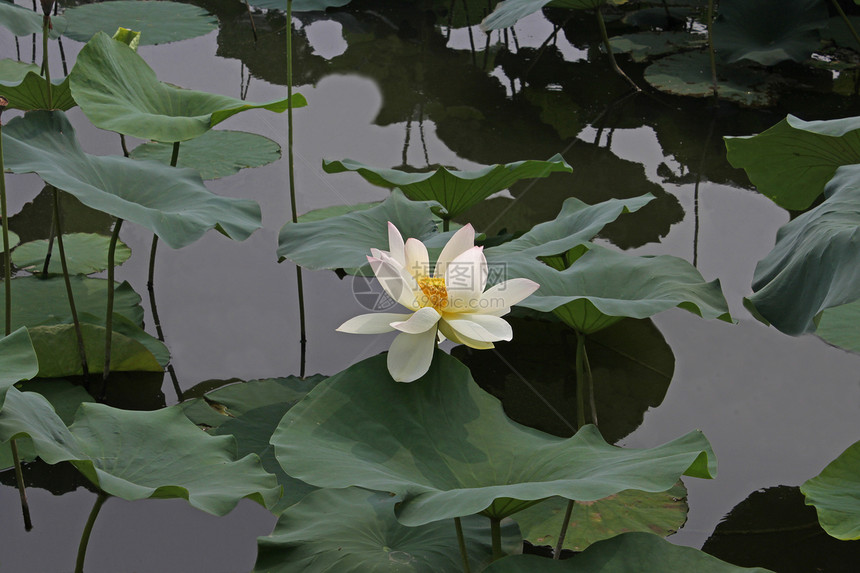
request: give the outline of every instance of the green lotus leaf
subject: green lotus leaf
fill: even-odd
[[[495,247],[487,248],[484,253],[489,263],[504,265],[505,261],[513,258],[533,260],[539,257],[549,257],[563,253],[594,238],[604,226],[614,221],[622,214],[636,212],[654,199],[654,195],[647,194],[629,199],[612,199],[593,205],[589,205],[575,198],[569,198],[565,200],[559,213],[553,220],[538,224],[519,238]]]
[[[816,508],[820,525],[830,535],[841,540],[860,540],[860,440],[852,445],[825,467],[819,475],[805,482],[800,488],[806,498],[806,503]]]
[[[204,180],[217,179],[238,173],[243,168],[264,166],[277,160],[281,157],[281,148],[277,143],[261,135],[238,131],[211,130],[198,137],[182,144],[178,158],[177,167],[193,168],[198,171]],[[170,165],[173,144],[150,142],[137,147],[129,154],[132,158],[158,161],[164,164]]]
[[[463,565],[454,524],[449,520],[415,527],[405,527],[396,520],[395,507],[403,498],[357,488],[315,491],[282,515],[270,536],[258,538],[258,554],[254,573],[287,573],[298,571],[305,573],[355,573],[391,571],[432,573],[461,570]],[[491,536],[488,519],[470,515],[461,521],[472,572],[482,571],[492,561]],[[502,526],[502,550],[507,554],[519,553],[522,543],[516,524],[511,521]]]
[[[311,11],[323,11],[330,7],[343,7],[352,0],[293,0],[291,9],[293,13]],[[260,8],[287,11],[287,0],[249,0],[250,5]]]
[[[30,332],[39,360],[39,377],[54,378],[84,374],[83,373],[74,324],[54,324],[30,327]],[[115,371],[139,371],[160,372],[164,369],[149,350],[139,342],[114,330],[111,337],[111,369]],[[80,325],[89,369],[94,372],[103,370],[106,329],[102,326],[84,323]]]
[[[81,386],[62,379],[36,379],[16,384],[16,388],[23,392],[35,392],[46,398],[65,425],[69,425],[73,423],[76,412],[82,403],[95,403],[95,399]]]
[[[860,220],[860,165],[847,165],[839,168],[825,189],[825,200],[819,205],[794,219],[779,229],[774,249],[757,265],[752,286],[754,293],[749,299],[759,315],[786,334],[797,335],[815,330],[815,321],[824,310],[848,304],[860,300],[860,284],[856,279],[856,269],[860,261],[860,253],[855,246]]]
[[[16,247],[20,243],[20,239],[18,235],[10,230],[7,231],[8,235],[8,240],[10,249]],[[0,226],[0,232],[2,232],[2,226]]]
[[[290,407],[302,399],[312,389],[326,377],[318,374],[304,378],[291,377],[255,380],[244,382],[223,387],[205,394],[207,401],[222,407],[229,416],[240,417],[255,409],[274,404],[286,404]]]
[[[294,108],[306,105],[306,100],[299,94],[293,95],[292,100],[283,99],[265,103],[251,103],[227,96],[183,89],[158,81],[155,73],[137,53],[121,42],[115,40],[100,31],[84,46],[70,75],[72,94],[86,116],[97,127],[146,140],[165,142],[183,141],[197,137],[224,120],[242,111],[260,108],[275,112],[284,112],[291,104]]]
[[[604,499],[591,502],[575,502],[563,544],[564,548],[579,552],[596,542],[613,537],[619,534],[633,531],[657,534],[663,537],[674,533],[684,525],[688,511],[686,488],[680,482],[668,491],[655,493],[632,490],[623,491]],[[534,545],[544,545],[555,546],[561,529],[569,500],[553,497],[518,513],[516,517],[524,538]]]
[[[860,117],[851,117],[843,119],[807,122],[789,114],[785,119],[763,132],[754,136],[724,138],[727,150],[727,159],[735,168],[743,168],[760,193],[766,196],[785,209],[806,210],[823,191],[826,185],[840,166],[860,163]]]
[[[546,312],[553,311],[571,327],[585,333],[591,333],[606,327],[621,317],[646,318],[674,307],[680,307],[707,319],[732,320],[718,280],[706,282],[698,270],[685,260],[673,256],[637,257],[596,245],[583,245],[578,251],[586,251],[562,272],[539,261],[518,256],[509,258],[505,265],[506,277],[526,277],[538,283],[541,288],[518,305]]]
[[[153,232],[173,248],[180,248],[193,242],[214,227],[232,239],[243,240],[261,225],[260,207],[255,202],[218,196],[208,191],[196,171],[169,167],[153,162],[136,161],[122,157],[89,155],[82,150],[75,137],[75,132],[64,113],[36,111],[10,121],[3,131],[6,168],[17,173],[35,172],[47,182],[73,195],[86,205],[141,225]]]
[[[511,27],[519,20],[547,6],[580,10],[597,8],[609,0],[505,0],[497,4],[494,11],[481,22],[480,26],[485,31]],[[623,3],[624,0],[613,2],[617,4]]]
[[[785,60],[802,61],[809,57],[820,45],[819,29],[825,27],[828,16],[826,5],[819,0],[761,0],[754,2],[743,0],[722,0],[719,5],[719,13],[713,25],[715,50],[725,62],[732,63],[745,58],[766,66],[770,66]]]
[[[64,249],[66,257],[69,274],[91,274],[105,270],[107,266],[110,237],[101,234],[83,233],[71,233],[63,236]],[[14,265],[33,273],[41,273],[50,242],[46,240],[36,240],[19,245],[12,253],[12,261]],[[115,258],[115,265],[122,265],[131,255],[131,249],[119,240],[116,245]],[[63,274],[62,266],[59,254],[55,252],[49,264],[48,274]]]
[[[815,334],[830,344],[852,352],[860,354],[860,330],[858,326],[860,322],[860,299],[851,303],[826,309],[817,317]]]
[[[399,522],[414,527],[449,518],[477,513],[501,519],[553,495],[590,502],[625,490],[666,491],[684,474],[708,478],[715,474],[715,460],[705,437],[697,430],[663,446],[644,450],[622,449],[607,445],[594,426],[585,426],[574,436],[565,440],[517,424],[506,417],[498,400],[477,387],[464,364],[438,350],[427,374],[411,384],[395,384],[388,373],[385,354],[369,358],[324,381],[286,414],[272,439],[278,461],[290,475],[315,486],[340,488],[352,485],[405,496],[396,510]]]
[[[8,29],[16,36],[24,36],[32,34],[41,34],[43,30],[43,16],[32,9],[17,5],[12,2],[0,1],[0,24]],[[66,22],[64,16],[52,16],[51,20],[52,28],[49,32],[49,38],[56,38],[61,35],[66,26]]]
[[[63,277],[52,277],[45,279],[33,277],[18,277],[11,280],[13,298],[12,327],[29,326],[65,322],[70,315],[69,305]],[[78,312],[103,317],[106,307],[107,280],[75,276],[70,280]],[[136,325],[142,326],[144,313],[140,304],[141,298],[127,282],[117,283],[115,289],[114,312],[124,317]],[[0,318],[5,321],[5,308],[0,304]],[[5,296],[5,285],[0,281],[0,296]]]
[[[630,532],[595,543],[583,552],[569,559],[557,561],[530,555],[510,556],[496,562],[486,569],[486,573],[531,573],[538,571],[549,573],[559,572],[582,573],[664,573],[669,572],[724,573],[768,573],[768,569],[739,567],[720,560],[694,548],[675,545],[652,533]]]
[[[6,402],[0,414],[0,441],[24,436],[30,438],[40,458],[51,465],[67,460],[104,492],[128,500],[152,498],[184,498],[194,507],[218,516],[228,513],[243,498],[249,498],[267,507],[272,506],[280,495],[275,478],[264,471],[258,458],[252,455],[236,460],[234,438],[225,436],[209,436],[186,418],[178,406],[152,411],[122,410],[99,404],[82,404],[72,425],[67,428],[45,398],[31,392],[19,392],[13,387],[7,391]]]
[[[657,90],[674,95],[705,98],[713,96],[713,85],[709,58],[707,53],[702,51],[690,51],[660,58],[647,67],[644,72],[644,79]],[[770,88],[779,82],[779,76],[761,69],[742,66],[725,66],[717,69],[719,80],[717,88],[719,97],[748,107],[765,107],[773,104],[777,91]]]
[[[299,222],[307,222],[320,221],[335,216],[344,215],[348,213],[366,210],[380,205],[381,201],[349,205],[336,205],[313,210],[301,215],[297,218]]]
[[[45,79],[40,74],[40,66],[32,64],[4,58],[0,63],[0,95],[6,98],[9,102],[9,108],[25,111],[40,109],[57,109],[65,111],[77,105],[71,94],[68,77],[52,79],[52,86],[51,101],[49,105]]]
[[[444,207],[449,218],[455,217],[493,194],[506,189],[521,179],[545,177],[554,172],[573,172],[571,168],[559,154],[546,161],[527,160],[503,165],[492,165],[476,171],[452,171],[442,166],[432,172],[412,173],[391,169],[377,169],[349,159],[338,161],[323,160],[323,170],[328,173],[339,173],[349,171],[357,172],[370,183],[390,188],[399,188],[408,198],[419,201],[436,201]]]
[[[21,327],[0,339],[0,407],[2,407],[3,391],[15,383],[32,378],[37,374],[39,367],[38,360],[30,337],[26,327]]]
[[[315,269],[358,268],[366,265],[371,248],[388,249],[388,222],[393,223],[405,239],[413,237],[423,241],[436,235],[437,231],[432,209],[439,205],[432,201],[415,202],[406,199],[400,191],[395,190],[388,198],[376,207],[316,221],[300,223],[288,223],[280,230],[277,254],[280,261],[288,259],[306,268]]]
[[[316,490],[317,488],[290,476],[283,470],[274,455],[274,448],[270,443],[271,437],[284,415],[295,403],[279,402],[255,408],[237,417],[229,418],[210,433],[214,435],[233,435],[238,443],[238,455],[243,456],[253,453],[259,457],[264,469],[275,476],[283,489],[282,496],[275,505],[269,508],[273,514],[278,515],[291,506],[303,499],[308,493]]]
[[[140,33],[140,45],[150,45],[161,44],[188,39],[207,34],[217,28],[218,20],[202,8],[193,5],[174,2],[133,0],[135,1],[108,1],[69,7],[63,14],[67,23],[64,35],[81,42],[87,42],[98,32],[113,34],[120,27],[131,29]]]

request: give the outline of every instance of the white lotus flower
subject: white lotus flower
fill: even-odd
[[[447,338],[476,349],[493,349],[493,342],[512,339],[512,328],[502,317],[510,311],[510,307],[532,294],[540,286],[533,281],[522,278],[511,279],[485,290],[489,268],[482,248],[474,245],[475,231],[469,223],[454,234],[441,252],[432,275],[427,248],[421,241],[411,238],[405,242],[396,227],[388,222],[389,251],[372,249],[368,260],[375,275],[388,295],[408,310],[409,314],[375,313],[361,315],[347,321],[339,327],[338,331],[357,334],[378,334],[396,330],[400,332],[391,345],[387,361],[389,372],[396,381],[411,382],[425,374],[430,366],[436,344]]]

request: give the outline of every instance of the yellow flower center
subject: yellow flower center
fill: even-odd
[[[434,278],[426,277],[422,277],[417,280],[419,287],[427,299],[421,302],[423,307],[430,306],[439,311],[446,306],[448,302],[448,295],[444,278],[438,277]]]

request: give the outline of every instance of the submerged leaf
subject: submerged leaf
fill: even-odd
[[[242,111],[259,108],[282,113],[291,105],[287,98],[266,103],[251,103],[227,96],[183,89],[158,81],[155,73],[137,53],[121,42],[115,40],[100,31],[84,46],[70,75],[72,94],[86,116],[97,127],[146,140],[165,142],[183,141],[197,137],[224,120]],[[306,105],[306,100],[299,94],[294,94],[291,101],[294,108]]]
[[[600,499],[629,488],[660,492],[670,488],[682,474],[707,478],[715,474],[715,460],[705,437],[696,431],[667,444],[646,450],[621,449],[606,444],[594,426],[585,426],[572,438],[562,439],[516,424],[505,416],[498,401],[475,385],[466,366],[443,352],[437,351],[427,374],[411,384],[394,384],[387,370],[385,354],[361,362],[319,384],[307,397],[289,411],[272,438],[277,459],[290,475],[319,487],[347,487],[352,485],[404,495],[404,501],[396,508],[398,521],[414,527],[444,519],[476,513],[501,519],[553,495],[587,501]]]
[[[178,406],[151,411],[122,410],[99,404],[82,404],[73,424],[67,428],[48,402],[39,395],[10,388],[0,418],[0,441],[26,436],[30,438],[39,457],[51,465],[67,460],[104,492],[128,500],[152,498],[183,498],[196,508],[218,516],[228,513],[243,498],[249,498],[267,507],[275,503],[280,493],[275,478],[263,470],[257,457],[252,455],[236,460],[234,438],[225,436],[217,437],[209,436],[186,418]]]
[[[816,508],[821,526],[830,535],[841,540],[860,540],[860,442],[856,442],[823,469],[820,474],[801,485],[800,489],[806,497],[806,503]]]
[[[64,35],[81,42],[87,42],[95,33],[102,32],[113,34],[120,27],[128,28],[140,33],[140,45],[150,45],[168,43],[204,35],[216,29],[218,25],[217,19],[202,8],[190,4],[161,1],[125,1],[119,0],[74,6],[65,10],[63,14],[68,24]]]
[[[47,182],[71,194],[88,206],[141,225],[153,232],[173,248],[180,248],[197,240],[208,230],[216,228],[233,239],[243,240],[261,226],[260,206],[254,201],[217,196],[208,191],[196,171],[169,167],[153,162],[136,161],[122,157],[89,155],[83,151],[75,137],[75,132],[64,113],[36,111],[14,119],[3,129],[6,168],[16,173],[34,172]]]
[[[463,563],[454,524],[448,520],[415,527],[407,527],[399,523],[395,516],[395,507],[403,498],[357,488],[320,490],[309,495],[282,515],[271,536],[258,538],[258,556],[254,571],[260,573],[291,573],[299,570],[305,573],[362,573],[370,571],[396,571],[402,573],[435,573],[460,570]],[[468,516],[462,520],[463,533],[472,570],[476,572],[483,570],[492,560],[489,520],[478,516]],[[515,522],[506,522],[502,528],[502,551],[507,554],[519,553],[522,542]]]

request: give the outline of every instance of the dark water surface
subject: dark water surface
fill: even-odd
[[[642,425],[619,444],[634,447],[653,447],[700,427],[711,441],[720,465],[716,481],[688,479],[690,520],[671,541],[700,548],[725,514],[756,490],[781,484],[799,486],[860,437],[860,360],[813,337],[790,338],[755,321],[743,307],[756,263],[773,247],[776,230],[789,219],[786,212],[752,190],[742,173],[727,166],[721,136],[758,133],[790,112],[809,120],[856,114],[856,100],[788,95],[779,109],[751,111],[724,104],[714,111],[705,103],[646,93],[611,104],[626,88],[596,51],[593,37],[575,47],[561,37],[531,71],[532,90],[507,75],[528,64],[517,56],[542,43],[553,27],[541,13],[517,25],[520,52],[497,50],[492,74],[482,69],[482,52],[473,64],[467,30],[455,30],[446,42],[445,32],[418,11],[391,9],[397,2],[355,2],[353,10],[298,18],[296,90],[306,96],[310,106],[295,111],[296,173],[299,211],[382,199],[389,193],[351,174],[325,175],[320,160],[350,158],[379,167],[443,165],[464,169],[524,159],[546,159],[560,151],[574,168],[574,175],[521,184],[460,218],[485,231],[524,230],[555,215],[565,197],[576,196],[589,203],[652,192],[659,199],[627,222],[612,225],[600,240],[642,254],[670,254],[694,261],[707,280],[719,278],[737,325],[705,320],[676,309],[653,319],[676,356],[675,374],[661,405],[646,412]],[[209,379],[254,379],[299,373],[298,315],[294,266],[276,262],[277,233],[289,216],[285,160],[208,184],[215,193],[259,201],[265,227],[240,244],[213,232],[181,251],[160,247],[156,277],[157,306],[182,389]],[[214,518],[178,500],[126,502],[114,498],[104,505],[87,552],[87,571],[234,572],[251,570],[256,554],[255,538],[270,533],[276,518],[247,499],[225,518]],[[262,40],[254,50],[246,18],[230,2],[204,3],[222,17],[222,31],[185,42],[139,49],[162,81],[237,97],[251,72],[247,100],[267,101],[284,96],[283,16],[255,16]],[[29,490],[35,530],[24,533],[15,489],[0,485],[0,567],[2,571],[41,573],[72,570],[79,536],[96,495],[82,487],[58,497],[37,486]],[[340,280],[332,272],[304,272],[308,325],[307,373],[331,374],[388,348],[390,337],[336,334],[337,325],[363,311],[353,298],[349,279]],[[120,234],[135,254],[117,273],[145,296],[150,233],[130,224]],[[219,127],[260,133],[286,146],[286,116],[252,110],[232,118]],[[77,109],[69,114],[87,151],[99,154],[120,154],[118,136],[94,129]],[[21,211],[42,188],[35,176],[9,176],[10,213]],[[541,98],[558,98],[565,114],[543,117],[533,103]],[[1,57],[15,57],[13,38],[0,30]],[[177,400],[166,376],[162,390],[168,404]],[[70,61],[81,45],[64,39]],[[26,58],[30,39],[22,39]]]

